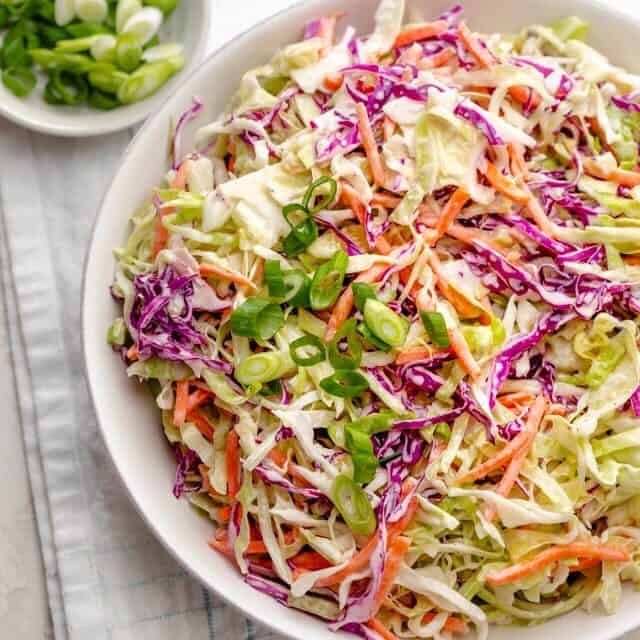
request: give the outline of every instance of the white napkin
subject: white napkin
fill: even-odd
[[[47,585],[56,640],[171,640],[178,638],[234,640],[244,638],[264,640],[272,636],[206,591],[177,564],[156,541],[131,504],[101,441],[84,378],[80,334],[80,295],[84,257],[97,208],[133,132],[79,141],[42,137],[0,119],[0,253],[6,306],[29,470],[47,578]],[[292,0],[271,0],[265,3],[237,0],[229,11],[230,2],[220,2],[214,7],[210,51],[270,14],[290,4]]]

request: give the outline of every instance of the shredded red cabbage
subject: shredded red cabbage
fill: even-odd
[[[207,338],[194,328],[193,304],[195,275],[178,276],[171,267],[167,267],[160,275],[154,273],[137,275],[134,282],[134,298],[129,320],[129,326],[135,334],[139,355],[142,360],[156,355],[167,360],[190,362],[199,362],[214,370],[230,374],[233,368],[229,363],[205,355],[197,349],[207,346]]]
[[[198,97],[194,97],[192,106],[181,115],[175,128],[172,146],[172,167],[175,171],[179,168],[181,156],[179,150],[182,136],[185,126],[199,115],[203,108],[203,103]]]

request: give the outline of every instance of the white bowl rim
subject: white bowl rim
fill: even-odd
[[[114,456],[107,432],[96,409],[96,403],[88,359],[88,337],[86,324],[87,284],[91,254],[96,238],[101,219],[105,214],[104,207],[113,185],[120,176],[124,162],[155,119],[162,116],[165,107],[176,98],[186,84],[212,62],[231,41],[243,40],[261,28],[277,20],[288,12],[321,0],[296,0],[287,7],[253,24],[229,40],[225,41],[210,53],[184,76],[172,95],[170,95],[158,106],[157,113],[147,119],[124,149],[119,167],[112,177],[100,201],[98,212],[93,223],[83,267],[81,302],[81,322],[80,327],[82,339],[83,368],[88,384],[90,399],[103,440],[128,496],[142,519],[162,546],[185,570],[199,582],[202,587],[213,592],[218,597],[245,616],[270,630],[293,640],[300,640],[300,636],[294,632],[279,618],[264,618],[240,601],[234,599],[225,592],[224,588],[213,585],[204,577],[198,568],[183,561],[176,547],[169,543],[146,513],[124,478],[119,460]],[[602,11],[618,19],[629,19],[629,12],[617,6],[612,6],[605,0],[579,0],[583,4]],[[611,635],[604,636],[599,640],[613,640],[640,627],[640,612],[634,622],[620,634],[614,631]],[[338,639],[356,638],[356,636],[342,632],[333,633],[327,630],[327,634],[331,633]],[[518,626],[507,626],[506,629],[518,629]],[[300,615],[310,615],[299,610]],[[544,623],[537,628],[544,629]],[[464,5],[464,0],[459,1]]]
[[[138,124],[150,117],[152,113],[162,108],[181,87],[184,82],[198,69],[204,61],[211,21],[212,7],[211,0],[200,0],[203,17],[198,33],[196,45],[190,58],[187,62],[186,73],[183,69],[177,74],[181,77],[172,94],[162,97],[164,86],[160,88],[158,93],[151,96],[141,102],[117,108],[107,112],[96,112],[103,116],[95,125],[90,117],[86,117],[86,122],[74,124],[72,114],[67,122],[54,124],[48,124],[40,118],[32,118],[24,114],[22,110],[9,107],[0,103],[0,115],[13,123],[38,133],[65,138],[86,138],[95,137],[123,130]],[[132,141],[138,137],[136,133]]]

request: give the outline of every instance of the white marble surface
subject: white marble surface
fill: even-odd
[[[40,550],[35,524],[30,488],[25,464],[24,451],[14,387],[10,349],[7,338],[4,299],[0,297],[0,403],[3,410],[2,439],[0,449],[0,484],[3,488],[3,497],[0,503],[0,640],[53,640]],[[224,35],[230,37],[287,3],[286,0],[269,1],[259,3],[254,0],[212,0],[215,6],[212,42]],[[65,170],[71,178],[78,169],[68,158],[59,158],[67,163]],[[637,0],[611,0],[611,4],[634,7]],[[629,636],[628,640],[640,640],[640,631]],[[52,159],[42,146],[43,158]]]

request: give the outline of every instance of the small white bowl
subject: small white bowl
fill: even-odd
[[[22,126],[43,133],[66,137],[86,137],[105,134],[124,129],[140,122],[151,114],[156,112],[202,59],[205,55],[209,31],[212,0],[183,0],[162,27],[160,37],[162,42],[179,42],[184,46],[186,62],[184,69],[176,75],[154,95],[141,102],[107,111],[102,111],[84,106],[55,106],[47,104],[42,97],[43,77],[39,79],[38,87],[25,99],[18,98],[0,82],[0,114]]]
[[[323,622],[295,610],[287,609],[247,585],[233,564],[206,546],[213,532],[212,523],[196,514],[186,501],[176,501],[171,492],[176,463],[162,432],[159,413],[147,391],[135,382],[127,379],[122,362],[106,345],[107,328],[121,312],[121,308],[108,295],[114,269],[113,248],[126,241],[128,216],[148,197],[167,170],[165,154],[157,151],[167,149],[168,123],[189,107],[193,96],[203,97],[205,108],[200,118],[185,129],[183,153],[191,148],[194,130],[223,111],[244,72],[266,62],[280,46],[299,40],[306,20],[338,10],[348,10],[348,21],[362,33],[370,33],[376,0],[309,0],[275,16],[221,48],[184,82],[157,114],[146,123],[128,149],[106,196],[95,227],[85,270],[82,330],[87,374],[98,421],[111,456],[137,508],[160,541],[201,582],[243,612],[280,633],[298,640],[326,640],[334,637]],[[600,0],[534,0],[523,2],[496,0],[464,0],[467,22],[477,30],[513,32],[528,24],[549,22],[574,13],[588,20],[592,27],[590,42],[616,63],[638,73],[640,62],[631,43],[640,41],[640,24]],[[580,640],[610,640],[640,626],[640,593],[627,589],[616,616],[590,615],[580,610],[533,628],[491,627],[491,640],[506,640],[515,636],[524,640],[566,640],[580,634]],[[451,0],[412,0],[408,3],[435,16],[452,5]],[[338,638],[353,640],[353,636],[338,634]]]

